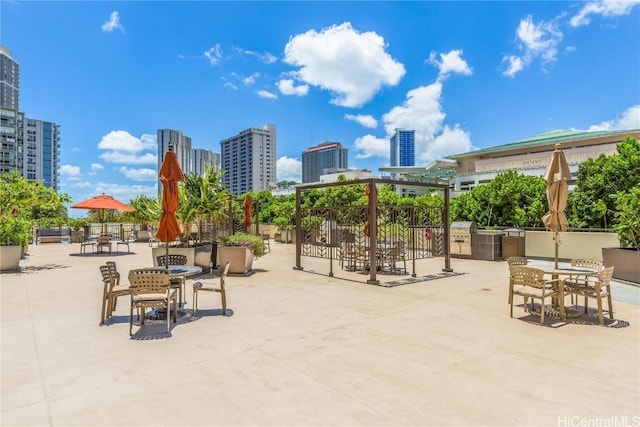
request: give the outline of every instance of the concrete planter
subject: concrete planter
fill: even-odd
[[[19,265],[23,250],[22,246],[18,245],[11,245],[9,246],[0,246],[0,271],[15,271],[20,269]]]
[[[80,243],[84,241],[84,238],[85,234],[83,230],[80,230],[76,231],[71,231],[71,235],[70,237],[71,243]]]
[[[629,248],[602,248],[603,264],[607,267],[614,266],[613,278],[636,283],[640,283],[640,251]]]
[[[248,274],[252,269],[253,258],[254,258],[252,250],[248,247],[236,246],[218,246],[218,263],[220,266],[224,266],[228,260],[230,263],[229,274]]]

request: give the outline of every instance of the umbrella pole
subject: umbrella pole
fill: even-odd
[[[168,269],[169,263],[168,265],[169,259],[168,261],[169,250],[169,246],[168,242],[165,242],[165,247],[166,249],[165,254],[166,252],[165,263],[165,268]],[[556,263],[557,265],[557,262]]]
[[[555,269],[558,269],[558,233],[557,231],[553,234],[555,234],[554,240],[555,246]]]

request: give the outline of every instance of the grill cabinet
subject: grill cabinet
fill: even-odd
[[[472,252],[472,234],[477,232],[475,222],[459,221],[457,222],[452,222],[450,226],[450,253],[452,257],[467,258],[471,258]]]

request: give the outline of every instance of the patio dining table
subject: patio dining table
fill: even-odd
[[[597,276],[599,271],[583,267],[561,267],[559,268],[543,269],[545,274],[551,277],[552,280],[557,280],[561,297],[559,298],[553,298],[553,302],[551,306],[545,307],[545,315],[559,319],[561,310],[563,309],[566,317],[579,317],[580,315],[579,311],[564,307],[564,282],[563,277],[579,277],[584,276],[585,279],[591,276]]]
[[[171,278],[181,277],[185,278],[191,276],[199,274],[202,272],[202,268],[198,266],[186,265],[170,265],[166,266],[162,265],[158,265],[151,268],[164,268],[166,267],[169,271]],[[161,309],[157,309],[150,312],[146,314],[147,318],[164,318],[166,314],[165,310]],[[187,313],[183,306],[187,301],[180,301],[179,306],[177,312],[178,316],[183,316]],[[187,293],[184,291],[183,295]]]

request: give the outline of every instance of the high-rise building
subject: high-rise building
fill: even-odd
[[[192,164],[191,171],[198,174],[203,174],[207,166],[211,166],[214,172],[220,170],[220,154],[207,149],[192,149]]]
[[[331,142],[327,141],[316,146],[309,148],[302,152],[302,183],[319,182],[320,176],[326,174],[328,170],[348,170],[348,149],[344,147],[338,142]]]
[[[11,51],[0,44],[0,173],[8,173],[16,171],[30,182],[42,181],[44,185],[57,191],[59,189],[60,145],[60,134],[59,127],[56,123],[29,118],[25,118],[25,113],[19,111],[19,64],[13,59]]]
[[[25,118],[24,122],[23,151],[23,175],[28,181],[34,182],[42,180],[44,185],[53,189],[59,190],[59,179],[58,174],[60,163],[59,140],[59,127],[56,123],[29,118]]]
[[[415,130],[397,129],[395,133],[390,140],[390,166],[415,166]]]
[[[11,51],[0,44],[0,107],[16,110],[19,110],[19,64],[13,59]]]
[[[269,190],[276,185],[277,180],[276,171],[276,126],[271,124],[266,124],[261,128],[250,128],[242,131],[237,135],[221,141],[221,168],[225,171],[222,182],[232,194],[238,195],[252,191]]]
[[[182,170],[186,174],[191,172],[191,138],[184,135],[181,131],[169,129],[158,129],[157,132],[158,158],[158,170],[160,170],[162,164],[166,153],[171,145],[172,146]]]

